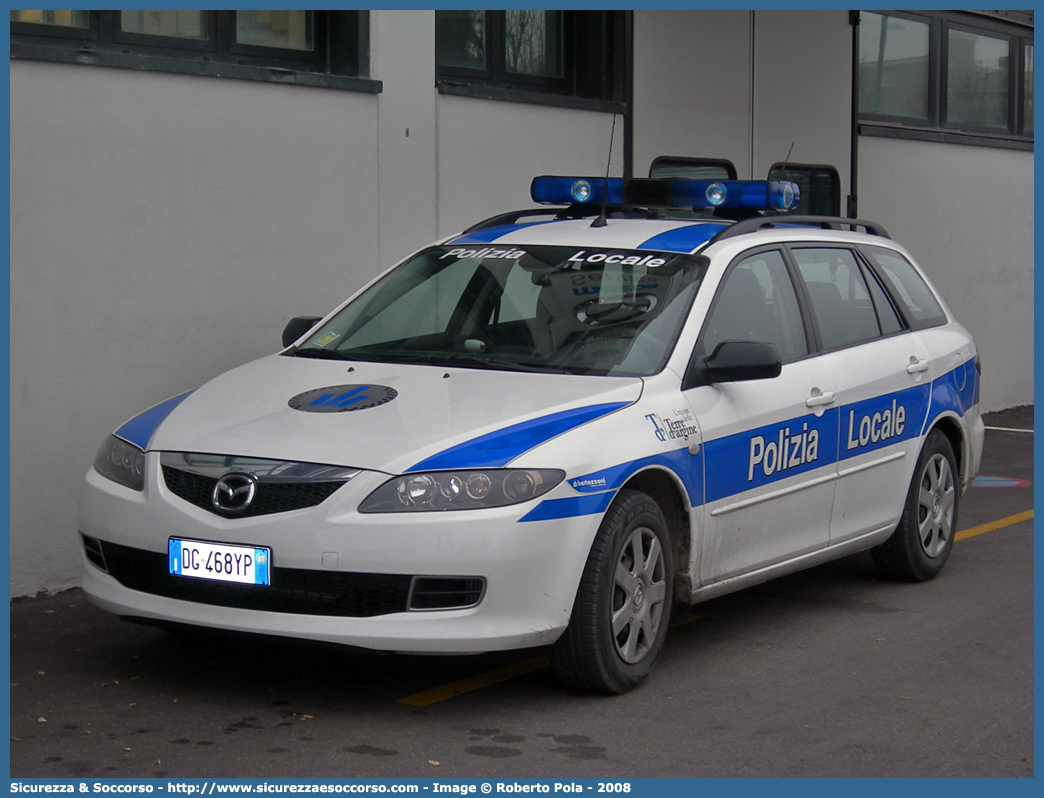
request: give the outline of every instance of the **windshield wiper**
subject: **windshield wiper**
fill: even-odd
[[[389,352],[385,351],[357,352],[352,353],[318,348],[303,348],[293,352],[293,356],[321,359],[397,363],[424,365],[472,365],[493,370],[505,370],[534,373],[556,373],[569,374],[574,373],[565,368],[548,364],[525,364],[514,361],[463,353],[443,352]]]
[[[432,353],[424,357],[423,362],[434,364],[454,365],[463,363],[474,364],[484,368],[536,373],[573,373],[565,369],[557,366],[541,364],[526,364],[514,361],[476,355],[452,353]]]
[[[320,348],[299,348],[293,352],[293,356],[319,359],[342,360],[357,360],[360,359],[352,355],[335,350],[331,350]]]

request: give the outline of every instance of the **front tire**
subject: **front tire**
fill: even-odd
[[[935,577],[942,569],[951,551],[958,523],[959,479],[956,461],[950,441],[942,432],[935,430],[929,436],[921,452],[905,502],[903,515],[895,532],[885,543],[872,549],[873,559],[880,572],[888,577],[905,581],[925,581]]]
[[[672,606],[673,574],[672,546],[664,517],[658,505],[646,494],[631,490],[622,490],[606,513],[591,549],[574,604],[569,626],[553,647],[551,658],[552,667],[560,680],[570,687],[610,694],[623,693],[641,684],[652,668],[664,642]]]

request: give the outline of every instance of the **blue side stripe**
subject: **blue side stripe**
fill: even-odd
[[[656,235],[639,245],[636,249],[647,250],[657,250],[684,253],[690,252],[703,244],[723,229],[728,224],[712,222],[702,222],[673,229]]]
[[[679,477],[687,489],[693,507],[733,496],[804,472],[835,467],[843,460],[923,435],[930,424],[943,412],[951,411],[962,416],[978,402],[979,382],[974,359],[925,385],[920,385],[827,410],[822,416],[806,415],[704,442],[702,455],[689,455],[687,447],[626,462],[569,479],[569,484],[583,496],[546,500],[519,521],[549,520],[602,512],[616,492],[634,474],[651,465],[661,465]],[[706,458],[706,483],[703,477],[702,457]],[[899,406],[904,409],[899,421],[896,417]]]
[[[569,480],[569,484],[579,493],[593,493],[621,487],[633,474],[650,466],[661,466],[674,473],[681,479],[689,495],[691,506],[698,506],[702,503],[704,491],[701,454],[691,455],[686,447],[627,462]]]
[[[145,451],[145,449],[155,430],[168,414],[195,390],[194,389],[166,400],[145,411],[126,422],[116,431],[115,435]]]
[[[929,421],[933,422],[941,413],[951,411],[961,416],[979,402],[979,378],[976,366],[977,357],[962,364],[936,380],[932,383],[930,409],[926,422],[925,430]]]
[[[926,428],[931,387],[926,384],[847,405],[842,408],[838,461],[853,457],[923,435]]]
[[[485,467],[501,467],[530,449],[578,426],[627,406],[629,402],[616,402],[576,408],[523,422],[476,438],[443,451],[414,465],[406,472]]]
[[[478,230],[472,233],[461,236],[451,241],[446,245],[467,244],[482,244],[491,243],[501,237],[525,228],[552,223],[557,220],[544,221],[504,225]]]
[[[615,491],[596,494],[562,498],[543,501],[518,522],[526,522],[561,519],[604,512],[611,502],[615,495]]]

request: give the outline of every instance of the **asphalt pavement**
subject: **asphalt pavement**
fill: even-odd
[[[11,777],[484,777],[801,776],[1022,777],[1033,776],[1033,433],[1033,407],[990,414],[980,482],[962,497],[959,539],[943,574],[927,584],[904,584],[880,580],[865,553],[698,605],[671,630],[659,665],[642,689],[612,698],[569,692],[554,682],[540,650],[461,657],[385,655],[250,636],[171,633],[123,621],[90,605],[79,590],[11,601]]]

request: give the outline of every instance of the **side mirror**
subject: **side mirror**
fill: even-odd
[[[316,325],[320,321],[322,317],[293,317],[287,324],[282,333],[282,344],[284,348],[288,347]]]
[[[719,344],[713,353],[708,357],[703,358],[697,369],[704,384],[745,381],[774,378],[780,374],[782,365],[780,356],[774,345],[756,342],[726,341]]]

